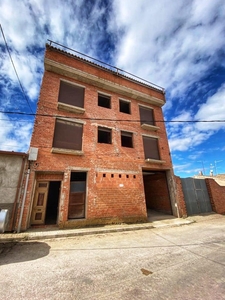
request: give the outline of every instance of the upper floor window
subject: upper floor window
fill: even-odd
[[[107,95],[102,94],[98,94],[98,106],[99,106],[107,108],[111,108],[111,97]]]
[[[59,108],[77,112],[79,113],[84,112],[84,87],[79,86],[65,81],[60,81],[60,86],[58,100],[58,106]],[[77,111],[74,110],[77,108]]]
[[[98,143],[102,143],[111,144],[112,142],[112,130],[108,128],[102,127],[98,127]]]
[[[156,138],[145,136],[143,136],[143,145],[144,147],[145,159],[149,159],[160,160],[159,150],[158,145],[158,139]]]
[[[83,129],[83,125],[79,123],[68,121],[60,119],[56,119],[54,136],[53,141],[53,147],[56,148],[82,151],[82,141]]]
[[[121,131],[121,144],[124,148],[125,147],[133,148],[133,133],[124,131]]]
[[[140,120],[142,125],[145,124],[154,126],[155,124],[154,120],[154,116],[153,109],[142,106],[139,106],[140,116]]]
[[[129,101],[125,101],[120,99],[119,102],[119,108],[120,112],[126,113],[127,114],[131,114],[130,106],[130,102]]]

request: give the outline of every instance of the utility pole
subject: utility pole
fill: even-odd
[[[215,171],[216,175],[218,175],[217,168],[217,164],[218,162],[222,162],[224,160],[220,160],[218,161],[214,161],[215,167]]]

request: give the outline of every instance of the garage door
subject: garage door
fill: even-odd
[[[212,209],[207,189],[206,184],[204,179],[184,178],[182,179],[181,179],[184,196],[188,215],[193,215],[203,213],[211,212],[213,210]]]

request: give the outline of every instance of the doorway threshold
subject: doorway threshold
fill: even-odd
[[[167,214],[163,212],[153,210],[149,209],[147,211],[148,218],[148,222],[160,221],[163,220],[172,219],[176,219],[176,217],[170,214]]]

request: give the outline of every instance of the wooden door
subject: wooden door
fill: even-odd
[[[76,182],[71,182],[70,187],[69,205],[68,216],[69,219],[73,219],[84,218],[85,216],[85,209],[86,181],[74,181]]]
[[[31,224],[35,225],[40,224],[44,224],[45,222],[46,207],[48,194],[49,182],[38,182],[37,185],[35,193],[33,207],[31,219]]]

